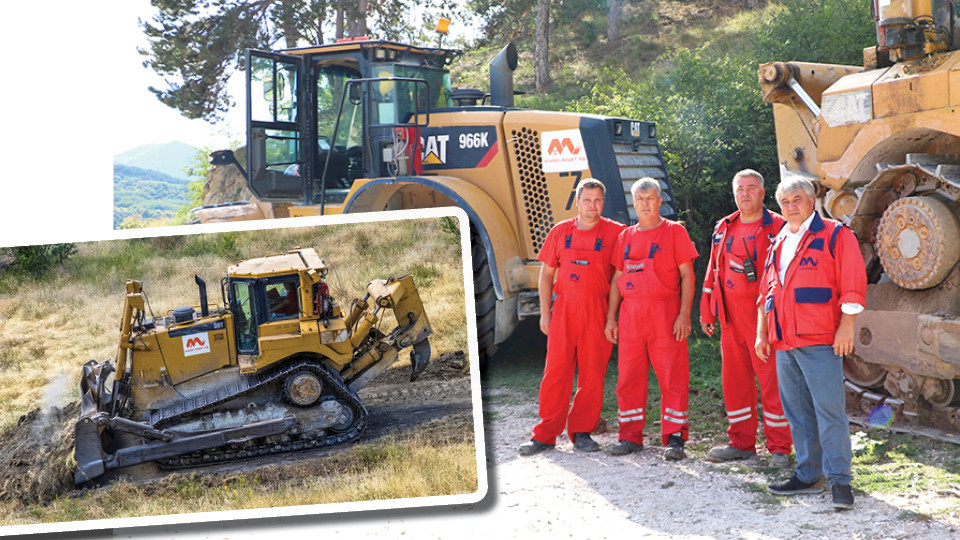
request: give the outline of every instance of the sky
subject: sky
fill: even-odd
[[[147,46],[137,18],[149,19],[153,11],[148,0],[49,0],[6,4],[0,22],[0,45],[3,55],[0,85],[0,116],[4,130],[0,150],[4,170],[0,186],[0,246],[102,239],[112,231],[112,158],[116,154],[142,145],[178,141],[199,147],[226,148],[231,140],[242,141],[244,130],[242,79],[232,84],[237,105],[216,127],[202,120],[188,120],[160,102],[147,88],[162,81],[143,65],[136,48]],[[449,40],[465,31],[464,25],[452,24]]]

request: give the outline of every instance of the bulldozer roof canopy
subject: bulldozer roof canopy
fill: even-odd
[[[232,277],[244,277],[255,278],[286,274],[305,269],[311,269],[321,270],[325,268],[324,262],[317,254],[313,248],[293,250],[283,254],[278,254],[241,261],[232,265],[228,269],[228,274]]]

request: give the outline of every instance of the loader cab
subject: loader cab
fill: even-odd
[[[341,204],[356,179],[410,174],[419,158],[419,129],[428,125],[430,111],[451,106],[449,64],[459,51],[416,47],[392,42],[361,40],[278,52],[247,51],[247,94],[248,186],[260,199],[273,202],[300,202],[307,204]]]

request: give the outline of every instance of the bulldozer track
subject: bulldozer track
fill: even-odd
[[[158,429],[263,387],[299,370],[310,370],[322,379],[327,396],[344,402],[352,412],[353,419],[346,431],[340,432],[325,428],[257,438],[224,446],[182,455],[157,461],[161,468],[185,468],[218,463],[227,463],[245,460],[252,457],[345,445],[359,439],[366,426],[367,411],[357,394],[344,385],[340,378],[332,375],[326,367],[316,361],[299,359],[264,373],[244,377],[240,383],[222,388],[217,392],[182,402],[151,414],[151,423]]]
[[[929,407],[918,410],[910,410],[909,404],[900,399],[892,397],[881,390],[866,388],[845,380],[847,415],[851,423],[867,428],[881,428],[896,433],[906,433],[960,445],[960,407],[953,406],[945,407]],[[932,426],[931,421],[941,425],[957,425],[952,432]]]

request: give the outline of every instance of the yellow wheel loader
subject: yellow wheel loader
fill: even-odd
[[[328,269],[313,249],[299,249],[283,253],[232,264],[221,284],[224,308],[208,305],[205,283],[197,276],[200,306],[175,309],[155,319],[140,281],[127,281],[116,361],[90,362],[83,366],[81,411],[75,429],[76,484],[82,484],[115,469],[152,461],[163,467],[181,467],[231,461],[276,453],[341,445],[358,439],[365,426],[366,409],[356,393],[397,360],[400,351],[409,347],[413,382],[429,363],[431,328],[411,276],[369,282],[364,298],[354,300],[346,312],[331,296],[325,279]],[[398,326],[387,333],[381,329],[385,316],[392,311]]]
[[[864,49],[864,67],[791,62],[772,62],[760,65],[759,80],[765,101],[773,103],[781,176],[807,176],[819,186],[818,208],[829,216],[846,223],[857,233],[869,278],[866,310],[856,318],[855,353],[844,358],[848,404],[856,421],[894,427],[960,444],[960,212],[960,7],[948,0],[873,0],[879,46]]]
[[[514,104],[513,72],[518,64],[518,49],[511,43],[491,60],[489,91],[452,87],[449,68],[461,51],[355,38],[341,42],[273,52],[246,50],[245,61],[247,81],[247,168],[242,167],[230,150],[212,153],[214,165],[236,164],[260,202],[200,208],[193,213],[201,222],[457,206],[464,209],[470,221],[478,338],[481,364],[512,333],[521,319],[540,316],[537,283],[541,264],[536,259],[548,232],[559,221],[576,216],[574,189],[581,178],[594,177],[607,186],[603,215],[628,225],[637,219],[629,189],[640,176],[659,179],[664,194],[661,213],[675,219],[677,210],[653,123],[623,118],[517,108]]]

